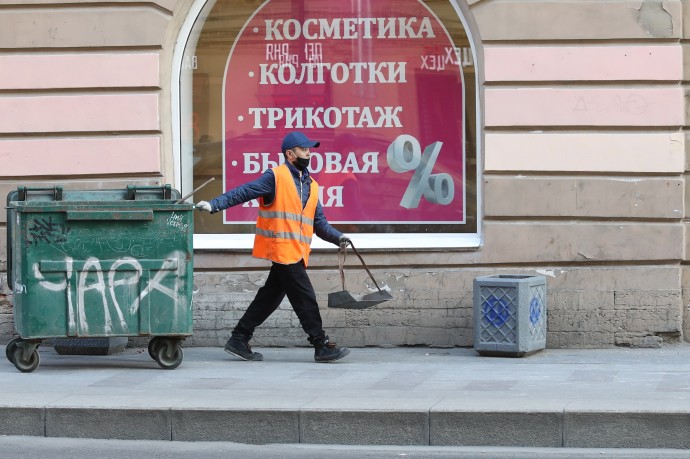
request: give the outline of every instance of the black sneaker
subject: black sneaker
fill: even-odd
[[[314,343],[315,351],[314,358],[316,362],[329,362],[338,360],[346,356],[351,352],[347,347],[339,348],[337,347],[335,342],[330,343],[327,339],[322,343]]]
[[[227,342],[225,346],[225,351],[242,359],[246,361],[263,361],[263,355],[257,352],[253,352],[248,342],[235,337],[231,337]]]

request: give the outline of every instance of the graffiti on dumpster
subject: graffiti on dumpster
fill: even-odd
[[[88,295],[90,308],[94,298],[99,298],[92,307],[102,307],[105,319],[104,331],[107,335],[114,331],[114,319],[119,325],[118,333],[129,333],[125,317],[130,317],[137,313],[142,300],[154,291],[159,292],[172,300],[174,305],[185,300],[177,294],[187,265],[180,261],[185,259],[185,254],[180,251],[175,251],[161,261],[161,265],[149,270],[155,272],[144,285],[140,285],[145,269],[138,259],[125,257],[113,261],[108,259],[109,269],[104,261],[92,257],[80,263],[81,269],[74,270],[75,262],[70,256],[65,258],[65,276],[61,282],[49,282],[41,273],[39,263],[33,264],[33,274],[41,288],[55,292],[66,292],[69,328],[75,330],[78,322],[80,334],[89,334],[89,326],[86,315],[86,297],[89,292],[96,293]],[[115,292],[118,287],[139,293],[136,295],[121,295],[121,298],[133,298],[129,304],[122,304]],[[170,311],[172,321],[177,322],[178,308],[172,307]],[[165,286],[163,280],[169,277],[174,277],[174,287]],[[15,285],[15,289],[27,291],[25,285]],[[122,272],[130,272],[133,274],[125,277]],[[72,305],[76,299],[76,308]],[[76,309],[77,317],[73,314]],[[74,294],[70,293],[74,287]],[[102,268],[106,265],[106,271]]]
[[[28,236],[26,240],[27,245],[37,245],[41,243],[51,244],[54,243],[61,243],[66,241],[66,236],[70,229],[63,224],[54,222],[52,217],[43,218],[35,218],[31,220],[28,226]]]
[[[179,232],[172,232],[162,237],[160,233],[153,232],[143,224],[141,227],[132,225],[127,228],[118,228],[112,232],[101,230],[86,233],[80,228],[70,234],[66,241],[52,244],[52,248],[66,254],[79,254],[84,257],[92,253],[113,253],[121,257],[129,256],[138,259],[153,256],[158,257],[162,250],[166,250],[170,245],[179,243],[187,238],[187,229]]]
[[[186,233],[189,226],[189,224],[185,222],[184,216],[177,214],[174,211],[167,219],[167,224],[168,226],[181,229],[182,231]]]

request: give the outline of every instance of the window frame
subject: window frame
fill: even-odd
[[[454,9],[466,32],[475,63],[476,135],[476,216],[477,228],[475,233],[355,233],[358,248],[373,249],[478,249],[483,245],[482,183],[484,131],[483,127],[481,62],[472,29],[467,19],[468,11],[464,11],[458,0],[448,0]],[[190,93],[185,95],[181,77],[183,68],[184,52],[190,41],[195,24],[200,20],[205,20],[202,16],[205,7],[210,3],[215,4],[216,0],[194,0],[180,29],[173,54],[172,63],[171,90],[173,175],[174,186],[184,195],[192,191],[193,166],[191,160],[191,150],[185,152],[182,145],[182,123],[184,98],[188,97],[191,106],[191,88],[186,88]],[[252,249],[254,238],[253,234],[222,233],[218,234],[196,234],[192,237],[194,249]],[[321,249],[333,246],[315,236],[312,243],[312,249]]]

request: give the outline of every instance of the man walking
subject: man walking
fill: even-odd
[[[318,363],[338,360],[349,354],[349,348],[338,348],[334,342],[330,342],[322,327],[322,321],[314,289],[306,272],[313,233],[328,242],[345,247],[351,240],[328,223],[318,198],[318,185],[310,176],[308,169],[311,148],[318,148],[321,142],[309,140],[302,132],[291,132],[283,138],[282,147],[285,163],[275,168],[265,171],[258,179],[232,189],[208,202],[202,200],[195,206],[199,209],[213,213],[259,198],[259,210],[252,256],[270,260],[272,264],[267,280],[259,290],[235,328],[225,346],[225,351],[244,360],[261,361],[264,355],[252,350],[249,344],[255,329],[265,321],[278,307],[286,295],[302,326],[315,350],[314,358]]]

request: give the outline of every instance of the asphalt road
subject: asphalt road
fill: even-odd
[[[515,458],[555,459],[612,458],[640,459],[671,458],[690,458],[690,450],[652,449],[588,449],[566,448],[515,448],[493,447],[432,447],[313,445],[279,444],[273,445],[252,445],[224,442],[193,442],[106,440],[39,437],[0,436],[0,458],[43,459],[90,459],[97,457],[104,459],[138,459],[142,457],[168,459],[184,458],[207,459],[235,458],[250,459],[324,459],[351,459],[355,458],[376,459],[408,458],[412,459]]]

